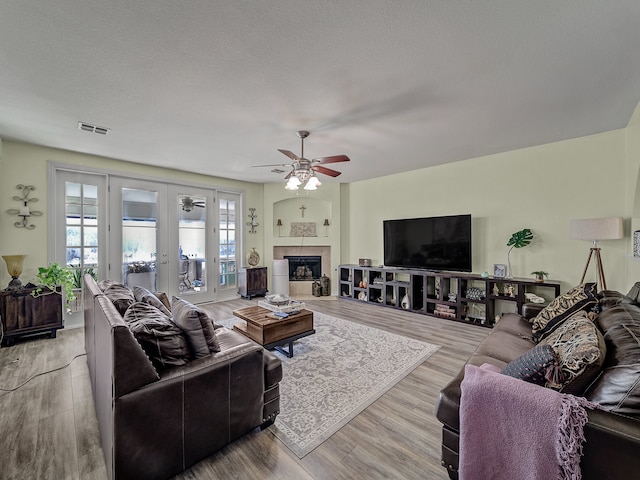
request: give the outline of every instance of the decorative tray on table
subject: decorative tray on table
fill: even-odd
[[[300,302],[289,298],[276,298],[275,301],[268,301],[271,296],[267,296],[264,300],[259,300],[258,303],[259,306],[267,309],[274,312],[279,312],[288,313],[293,311],[297,311],[301,310],[305,308],[304,302]]]

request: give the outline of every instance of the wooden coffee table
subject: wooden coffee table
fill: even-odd
[[[293,354],[293,341],[314,334],[313,321],[313,312],[305,309],[294,315],[290,315],[286,318],[274,317],[273,312],[260,306],[250,306],[233,311],[233,315],[245,320],[246,324],[235,324],[233,328],[267,349],[276,349],[291,358]],[[288,344],[288,351],[282,348]]]

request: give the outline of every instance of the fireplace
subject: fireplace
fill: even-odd
[[[297,279],[289,279],[289,295],[294,298],[299,297],[312,296],[312,285],[314,281],[320,279],[323,273],[330,276],[332,271],[331,252],[331,247],[327,245],[309,246],[298,246],[274,246],[273,255],[273,259],[287,259],[291,268],[292,262],[291,258],[306,257],[320,257],[320,261],[319,270],[315,272],[312,270],[312,278],[296,280]],[[282,276],[291,272],[281,272]],[[306,265],[301,266],[312,268]],[[300,270],[306,273],[306,270]],[[297,264],[295,271],[297,270]]]
[[[322,256],[317,256],[308,255],[306,256],[284,256],[283,258],[288,260],[289,266],[289,281],[308,281],[320,279],[322,272]]]

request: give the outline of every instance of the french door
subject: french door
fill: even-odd
[[[215,233],[215,209],[213,190],[179,186],[120,177],[110,177],[110,278],[119,280],[132,287],[138,285],[153,291],[164,291],[170,296],[181,296],[195,303],[215,301],[215,253],[218,245]]]
[[[64,220],[54,222],[54,240],[49,257],[59,264],[73,269],[80,283],[75,286],[81,288],[81,277],[83,273],[92,272],[96,278],[106,278],[106,274],[101,267],[106,265],[107,251],[106,219],[107,215],[106,176],[66,171],[60,171],[56,176],[55,191],[54,195],[56,209],[55,218]]]

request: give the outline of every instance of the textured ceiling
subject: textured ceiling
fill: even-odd
[[[257,164],[289,163],[277,148],[301,152],[296,130],[305,129],[313,132],[304,145],[306,158],[345,153],[352,162],[331,165],[344,173],[335,179],[321,176],[322,181],[349,182],[626,127],[640,96],[640,0],[458,0],[350,0],[196,1],[140,0],[82,1],[2,0],[0,10],[0,134],[2,138],[237,179],[260,182],[280,182],[284,174],[271,173],[269,168],[250,168]],[[111,129],[107,137],[78,130],[78,120]]]

